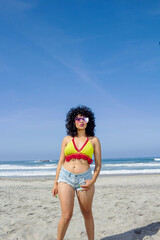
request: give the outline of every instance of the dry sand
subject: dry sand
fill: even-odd
[[[93,211],[95,227],[95,240],[160,240],[160,175],[139,175],[135,176],[99,176],[95,185],[96,189],[93,204]],[[1,222],[0,227],[0,240],[52,240],[56,239],[57,226],[61,213],[59,200],[58,198],[54,198],[51,192],[55,178],[47,178],[0,178],[0,218]],[[77,198],[75,194],[75,199],[74,212],[65,237],[66,240],[87,240],[83,218],[79,207]]]

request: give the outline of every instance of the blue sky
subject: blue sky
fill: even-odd
[[[159,33],[160,19],[160,1],[129,1],[125,0],[109,1],[82,0],[44,1],[34,0],[30,1],[18,0],[0,0],[0,7],[0,131],[1,135],[0,142],[0,160],[53,159],[59,159],[62,139],[66,135],[65,124],[65,117],[70,108],[82,104],[88,106],[94,111],[96,118],[96,135],[101,142],[102,150],[102,158],[117,157],[160,156],[160,70],[159,66],[160,60],[160,37]]]

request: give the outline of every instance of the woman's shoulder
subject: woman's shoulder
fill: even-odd
[[[65,144],[68,144],[69,141],[72,140],[72,136],[68,135],[66,135],[63,139],[63,142],[64,140]]]
[[[89,139],[90,140],[94,142],[100,141],[98,137],[96,136],[90,136],[88,137]]]
[[[93,146],[94,150],[95,148],[95,146],[100,143],[99,138],[95,136],[92,136],[88,137],[90,141]]]
[[[72,139],[73,137],[69,135],[67,135],[63,138],[68,139]]]

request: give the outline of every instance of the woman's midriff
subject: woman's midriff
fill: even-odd
[[[68,163],[66,160],[63,164],[63,166],[64,168],[72,173],[79,174],[87,171],[90,167],[89,163],[86,160],[82,159],[71,159]]]

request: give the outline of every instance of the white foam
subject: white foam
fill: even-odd
[[[100,171],[100,174],[109,175],[118,175],[133,174],[149,174],[160,173],[160,169],[143,169],[141,170],[116,170],[108,171],[110,170],[106,171]]]
[[[46,162],[52,162],[52,160],[36,160],[32,162],[39,162],[37,163]]]
[[[46,164],[39,166],[32,166],[16,165],[12,165],[2,164],[4,165],[0,165],[0,170],[15,170],[13,169],[22,170],[26,170],[43,169],[41,170],[50,169],[55,169],[57,168],[57,164]],[[112,168],[117,167],[160,167],[160,163],[125,163],[121,164],[102,164],[102,167],[114,167]],[[91,167],[95,167],[95,165],[91,165]]]
[[[160,161],[160,158],[154,158],[155,161]]]
[[[154,167],[160,166],[160,163],[124,163],[122,164],[104,164],[101,166],[112,167],[151,167],[154,166],[152,167],[156,166]]]
[[[23,177],[28,176],[55,176],[56,174],[56,172],[54,171],[25,171],[27,172],[15,171],[9,172],[5,171],[7,172],[0,172],[0,177],[14,177],[19,176]]]
[[[0,177],[26,177],[24,176],[28,177],[48,176],[54,176],[56,175],[56,171],[5,171],[3,172],[4,171],[0,172]],[[145,169],[141,170],[114,170],[108,171],[104,170],[100,171],[100,175],[123,175],[130,174],[128,175],[137,174],[160,174],[160,169]],[[94,171],[92,171],[92,174],[94,174]]]
[[[5,164],[7,165],[3,164],[5,165],[0,165],[0,170],[13,170],[11,169],[23,170],[32,169],[30,170],[34,169],[32,170],[37,169],[55,169],[57,168],[57,164],[46,164],[39,166],[32,166],[16,165],[9,165]]]

